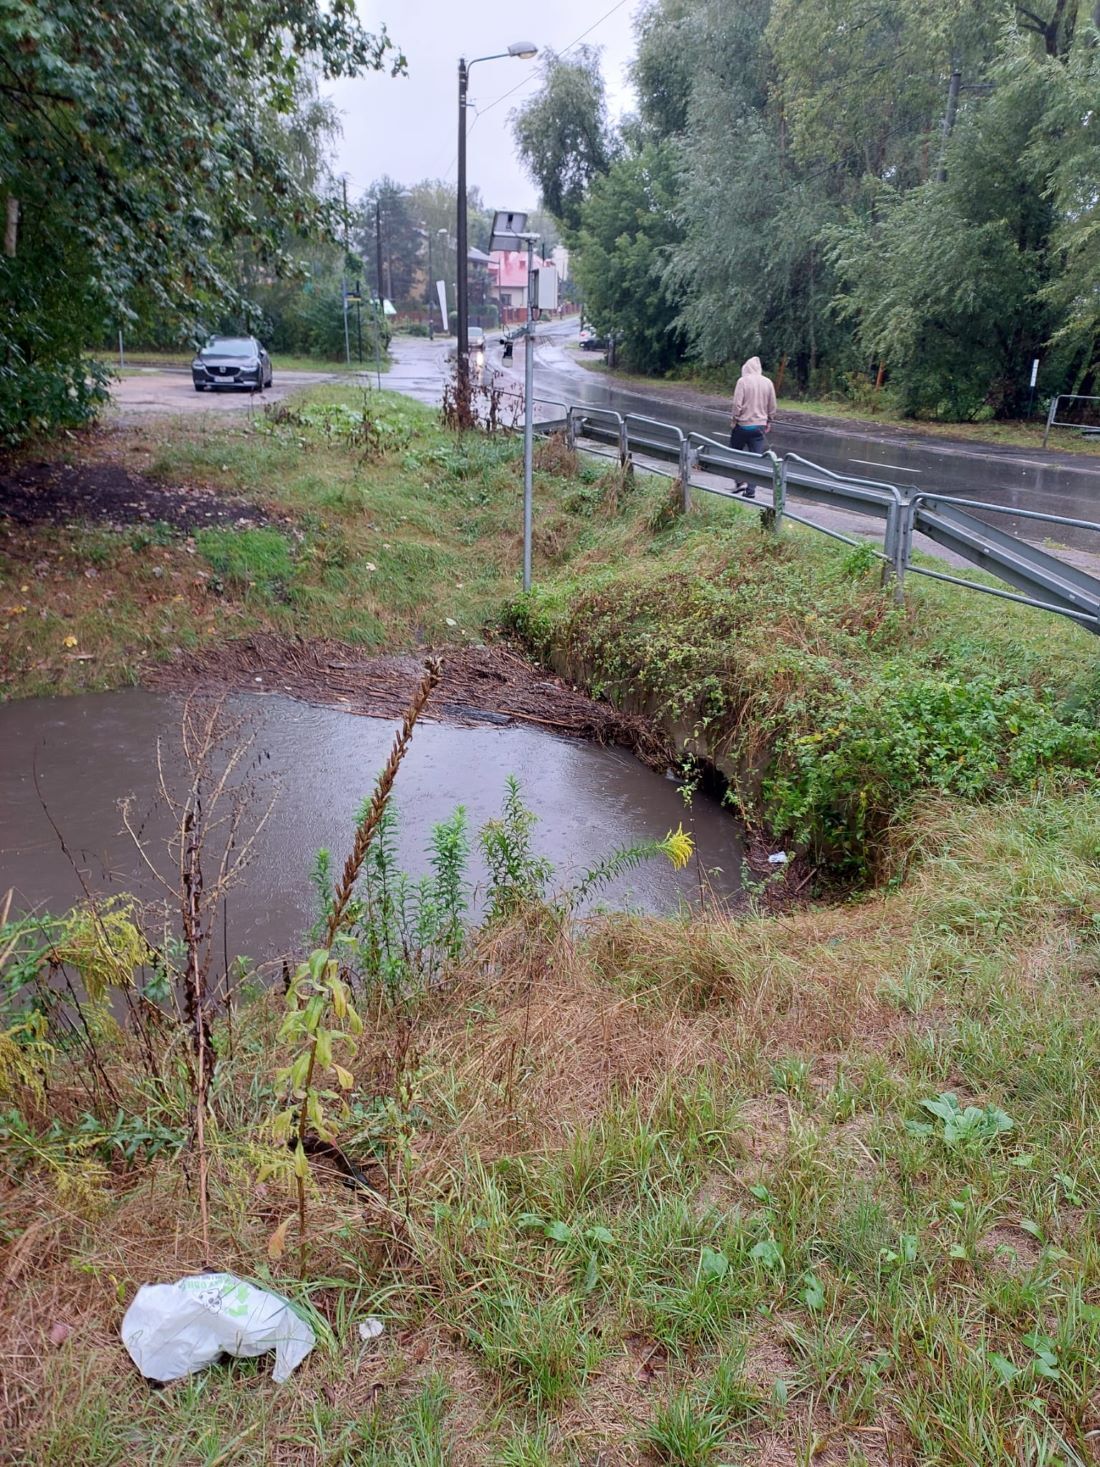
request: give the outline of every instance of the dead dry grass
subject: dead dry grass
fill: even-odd
[[[411,1086],[415,1155],[396,1179],[384,1156],[360,1157],[378,1193],[356,1191],[317,1168],[310,1278],[303,1289],[267,1258],[266,1241],[292,1205],[280,1184],[256,1181],[252,1127],[263,1117],[262,1078],[277,1066],[275,995],[247,1009],[236,1063],[222,1066],[219,1108],[239,1121],[212,1142],[211,1207],[217,1264],[295,1293],[331,1331],[283,1390],[270,1386],[265,1365],[220,1367],[156,1394],[139,1381],[117,1338],[121,1314],[139,1284],[196,1270],[202,1258],[196,1196],[186,1163],[113,1164],[93,1187],[25,1165],[3,1195],[0,1426],[10,1462],[456,1463],[476,1467],[513,1463],[653,1463],[642,1435],[676,1390],[705,1393],[724,1354],[745,1346],[744,1383],[758,1405],[729,1431],[727,1459],[777,1464],[998,1462],[996,1441],[1026,1442],[1039,1407],[1083,1450],[1100,1337],[1087,1310],[1100,1300],[1100,1254],[1095,1245],[1096,1091],[1100,996],[1088,973],[1100,869],[1093,811],[1075,796],[1062,804],[931,821],[901,890],[834,908],[686,922],[607,916],[573,927],[542,911],[492,929],[434,991],[408,1004],[373,1003],[356,1067],[359,1095],[383,1099]],[[1002,1105],[1016,1129],[993,1147],[958,1153],[908,1130],[924,1098],[951,1087],[964,1103]],[[984,1350],[1026,1366],[1029,1327],[1057,1336],[1060,1381],[1000,1388],[982,1365]],[[571,1351],[590,1351],[591,1367],[548,1405],[531,1394],[540,1372],[567,1369]],[[608,1233],[592,1287],[582,1287],[592,1227]],[[363,1346],[356,1325],[369,1312],[387,1319],[383,1339]],[[706,1249],[729,1264],[710,1290],[698,1277]],[[780,1265],[752,1263],[750,1249],[770,1241]],[[811,1276],[824,1296],[816,1310],[804,1302]],[[541,1218],[563,1225],[562,1242],[543,1235]],[[866,1398],[869,1361],[882,1373]]]

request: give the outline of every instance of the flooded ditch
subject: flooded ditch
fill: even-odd
[[[736,897],[743,857],[737,825],[714,800],[701,795],[686,809],[674,781],[647,768],[625,749],[604,747],[531,727],[467,726],[425,721],[418,727],[395,788],[400,862],[415,877],[427,869],[426,847],[432,826],[464,805],[472,834],[500,812],[508,774],[520,780],[525,803],[537,814],[533,848],[555,866],[555,886],[564,887],[620,846],[663,836],[681,822],[696,840],[700,861],[679,872],[662,860],[647,863],[605,888],[598,899],[607,906],[665,914],[700,902],[700,862],[715,900]],[[12,887],[15,909],[63,911],[82,897],[81,876],[96,895],[130,892],[150,901],[164,896],[123,826],[118,803],[129,795],[150,856],[167,871],[169,816],[158,802],[157,739],[170,780],[182,781],[179,730],[182,701],[178,696],[133,689],[67,698],[22,700],[0,707],[0,894]],[[299,946],[313,915],[309,873],[318,847],[329,847],[337,868],[344,862],[357,810],[387,755],[394,733],[393,721],[320,707],[276,694],[232,695],[225,705],[254,737],[254,803],[258,814],[275,801],[250,863],[228,901],[228,950],[262,960]],[[485,873],[474,839],[470,874],[480,883]]]

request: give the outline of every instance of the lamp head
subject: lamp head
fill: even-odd
[[[527,41],[518,41],[508,46],[508,55],[520,59],[533,59],[538,53],[538,48],[534,43]]]

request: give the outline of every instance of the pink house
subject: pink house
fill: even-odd
[[[502,324],[522,323],[526,313],[528,278],[526,251],[494,251],[490,256],[489,271],[496,297],[500,305]],[[541,261],[536,257],[534,266],[551,265],[552,261]]]

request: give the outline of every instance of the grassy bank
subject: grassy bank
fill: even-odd
[[[68,448],[68,461],[98,470],[117,465],[141,481],[122,496],[128,503],[108,524],[87,521],[75,499],[69,523],[0,524],[0,694],[10,696],[116,687],[139,680],[144,666],[262,629],[301,637],[328,636],[375,649],[478,638],[516,586],[521,557],[522,450],[513,438],[454,437],[441,431],[432,413],[401,398],[333,387],[314,389],[268,414],[201,423],[171,418]],[[591,538],[602,471],[590,465],[579,477],[550,457],[537,477],[540,512],[535,549],[542,566],[554,566]],[[205,509],[228,498],[259,509],[270,519],[267,525],[203,527]],[[140,516],[141,484],[180,490],[176,507],[187,528]]]
[[[863,886],[850,901],[772,915],[702,909],[663,921],[610,914],[575,922],[539,860],[538,838],[517,803],[480,835],[491,877],[479,922],[465,871],[471,835],[457,817],[435,832],[423,883],[394,870],[391,837],[365,812],[346,902],[332,888],[347,851],[318,862],[314,963],[257,974],[244,953],[229,967],[237,1001],[197,1027],[178,999],[192,970],[187,947],[123,899],[63,916],[0,921],[0,1238],[3,1454],[16,1463],[545,1467],[602,1463],[796,1467],[1085,1467],[1097,1457],[1100,1363],[1100,794],[1096,641],[1068,623],[931,582],[912,587],[904,609],[879,584],[874,558],[789,527],[776,539],[746,506],[710,502],[679,518],[662,479],[626,481],[551,444],[538,452],[535,594],[517,595],[521,472],[513,441],[445,435],[422,408],[326,388],[258,420],[160,424],[74,448],[84,469],[124,463],[131,485],[174,486],[170,523],[39,524],[9,528],[4,540],[3,676],[8,694],[122,684],[182,649],[264,630],[396,649],[472,638],[507,623],[575,679],[649,715],[726,772],[742,816]],[[317,1346],[284,1387],[272,1385],[268,1361],[221,1364],[157,1392],[142,1382],[118,1342],[120,1319],[139,1285],[193,1273],[209,1262],[285,1292],[315,1327]],[[204,797],[184,846],[232,837]],[[197,890],[207,933],[222,931],[214,880]],[[230,497],[254,515],[205,525],[205,509]],[[293,1144],[301,1104],[319,1143],[299,1156]],[[195,1126],[199,1073],[209,1076],[201,1153]],[[678,840],[622,860],[686,856]]]
[[[625,560],[616,546],[601,546],[513,605],[513,622],[537,653],[584,685],[659,720],[689,753],[703,755],[730,780],[729,798],[746,822],[800,848],[842,873],[880,875],[892,849],[888,834],[929,791],[963,800],[992,799],[1054,770],[1091,782],[1100,766],[1100,687],[1092,638],[1081,630],[933,582],[909,588],[904,608],[879,583],[878,563],[865,545],[842,552],[808,532],[771,535],[753,513],[730,512],[705,524],[692,517],[667,530],[641,554]]]
[[[294,1197],[273,1167],[270,1129],[295,1046],[279,1033],[282,999],[271,992],[215,1023],[209,1142],[212,1262],[288,1293],[314,1325],[319,1345],[284,1387],[271,1384],[268,1361],[221,1365],[152,1393],[118,1345],[120,1317],[139,1284],[196,1271],[204,1261],[193,1163],[185,1166],[190,1119],[186,1027],[145,1010],[160,1060],[151,1068],[135,1031],[119,1035],[100,1006],[92,1028],[107,1056],[98,1074],[79,1035],[23,1076],[7,1052],[3,1085],[4,1446],[10,1460],[40,1464],[494,1464],[670,1463],[881,1464],[1082,1464],[1094,1460],[1100,1351],[1100,1116],[1094,1066],[1100,1054],[1100,802],[1048,792],[984,814],[927,806],[909,829],[910,876],[898,890],[844,906],[774,918],[596,919],[577,932],[542,908],[513,911],[461,943],[426,986],[421,969],[372,967],[364,925],[341,959],[367,1032],[339,1058],[350,1071],[338,1140],[368,1176],[370,1191],[352,1192],[323,1164],[308,1179],[310,1243],[304,1279],[298,1277]],[[87,923],[54,953],[89,968],[97,948]],[[364,1342],[358,1326],[375,1317],[385,1332]]]

